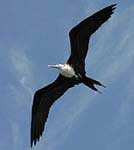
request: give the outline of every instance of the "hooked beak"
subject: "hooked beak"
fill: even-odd
[[[48,65],[48,67],[53,68],[58,68],[58,66],[56,65]]]

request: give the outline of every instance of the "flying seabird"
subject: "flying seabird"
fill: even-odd
[[[90,16],[71,29],[69,33],[71,48],[71,54],[67,62],[65,64],[47,65],[50,67],[59,69],[59,74],[57,78],[54,82],[39,90],[35,92],[33,100],[32,110],[31,131],[31,147],[37,143],[42,135],[48,116],[50,108],[55,101],[65,93],[68,89],[73,87],[78,84],[82,83],[90,88],[95,91],[101,93],[95,86],[96,85],[105,87],[102,83],[86,76],[85,65],[85,58],[87,54],[89,40],[92,34],[106,21],[110,18],[113,13],[113,11],[116,7],[116,4],[114,4],[105,8],[104,8],[91,16]]]

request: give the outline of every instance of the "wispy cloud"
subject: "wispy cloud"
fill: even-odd
[[[33,77],[34,79],[33,74],[33,70],[32,70],[33,68],[32,63],[28,58],[26,54],[25,49],[19,48],[12,48],[10,52],[11,52],[11,60],[13,68],[12,68],[15,73],[14,73],[15,75],[18,79],[21,85],[25,88],[31,93],[32,92],[32,88],[31,85],[32,87]]]
[[[127,142],[132,140],[129,139],[134,138],[130,136],[133,136],[133,126],[134,122],[132,118],[133,118],[133,108],[134,104],[133,99],[133,85],[134,81],[133,76],[130,76],[125,86],[122,90],[122,95],[121,93],[120,100],[121,102],[119,106],[118,105],[118,110],[112,123],[111,122],[110,136],[112,140],[109,140],[106,144],[106,149],[110,149],[111,150],[115,147],[118,149],[125,149],[123,145],[125,145],[125,143],[129,143]],[[132,143],[130,142],[130,148]],[[128,144],[127,148],[129,146]],[[122,144],[123,142],[124,144]]]
[[[12,135],[13,143],[13,148],[14,150],[18,150],[18,147],[20,149],[22,145],[20,138],[20,134],[21,135],[19,127],[17,123],[15,122],[11,122]]]
[[[33,83],[34,79],[33,72],[33,65],[32,63],[27,56],[25,49],[16,47],[10,50],[10,55],[11,63],[9,66],[12,73],[15,78],[14,84],[9,84],[8,86],[10,94],[11,92],[13,106],[17,112],[18,111],[20,112],[13,115],[15,116],[10,117],[12,118],[10,122],[12,130],[13,141],[14,149],[23,149],[24,144],[23,141],[26,141],[28,148],[30,147],[28,142],[29,140],[30,134],[29,136],[30,125],[29,127],[30,121],[30,116],[31,104],[33,92]],[[22,134],[21,128],[25,125],[24,124],[26,125],[25,134]],[[28,136],[28,139],[24,139],[25,136]],[[22,120],[19,118],[23,118]]]

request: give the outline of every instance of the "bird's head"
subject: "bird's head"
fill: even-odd
[[[64,64],[57,64],[55,65],[49,65],[47,66],[53,68],[62,69],[64,66]]]

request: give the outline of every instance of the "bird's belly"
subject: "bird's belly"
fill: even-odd
[[[62,75],[66,77],[70,77],[70,78],[76,75],[75,74],[75,73],[73,68],[69,66],[67,66],[60,71],[60,72]]]

